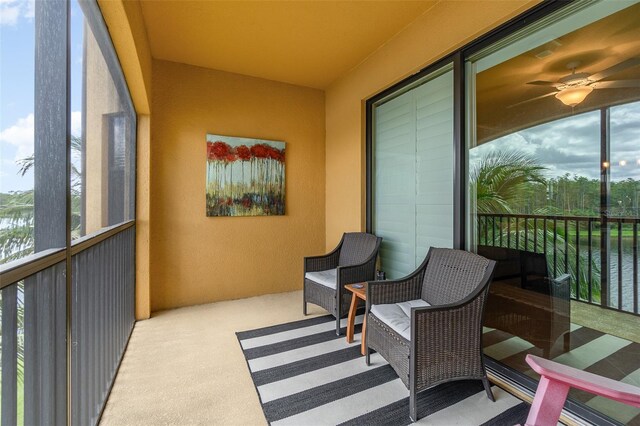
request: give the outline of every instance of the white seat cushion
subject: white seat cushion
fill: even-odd
[[[423,299],[415,299],[417,300],[412,300],[404,302],[399,303],[397,304],[408,317],[411,317],[411,308],[416,307],[426,307],[431,305]]]
[[[387,304],[371,305],[371,313],[407,340],[411,341],[411,307],[420,307],[431,306],[427,302],[421,299],[418,299],[394,304]]]
[[[305,278],[335,290],[337,285],[336,286],[337,278],[337,269],[332,269],[330,270],[319,271],[313,272],[308,272],[305,274]]]

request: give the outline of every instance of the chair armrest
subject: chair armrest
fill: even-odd
[[[528,354],[526,357],[526,361],[532,368],[537,373],[548,378],[553,381],[563,383],[571,387],[637,407],[640,407],[640,388],[627,383],[621,382],[581,370],[552,361]]]
[[[375,262],[373,266],[366,264],[362,264],[345,266],[339,266],[337,269],[337,283],[342,286],[349,284],[363,282],[371,280],[375,275]]]
[[[325,255],[305,257],[304,260],[304,272],[313,272],[326,270],[333,269],[337,268],[338,264],[339,254],[339,250],[335,250],[330,253]]]
[[[570,282],[571,282],[571,274],[563,274],[553,279],[549,278],[550,294],[553,296],[560,299],[569,299],[571,294]]]
[[[336,247],[330,252],[326,254],[322,255],[314,256],[309,256],[304,258],[304,273],[309,272],[313,272],[326,270],[333,269],[337,268],[339,260],[340,252],[344,239],[344,234],[342,238]]]
[[[417,354],[421,354],[435,361],[440,356],[448,356],[457,352],[465,352],[471,349],[482,353],[481,342],[484,305],[488,292],[484,291],[474,297],[460,302],[450,304],[415,308],[411,309],[411,340]],[[438,342],[434,343],[435,338]]]
[[[553,282],[559,284],[564,284],[564,283],[568,284],[570,283],[571,275],[567,273],[558,276],[550,280]]]
[[[466,335],[473,335],[476,333],[482,333],[482,325],[484,313],[484,307],[489,291],[489,285],[493,270],[487,272],[484,285],[481,285],[464,299],[453,303],[425,307],[413,308],[411,310],[412,338],[416,338],[416,333],[422,337],[427,336],[442,335],[446,330],[455,335],[457,340],[464,341]],[[461,327],[465,327],[465,333],[462,333]]]
[[[376,304],[386,304],[397,303],[420,298],[422,289],[423,273],[413,274],[407,277],[397,280],[376,281],[368,283],[367,290],[367,308]]]

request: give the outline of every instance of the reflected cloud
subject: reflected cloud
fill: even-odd
[[[568,174],[582,176],[591,179],[600,179],[600,111],[593,111],[537,126],[508,135],[483,144],[470,151],[470,160],[473,161],[492,152],[513,150],[528,155],[547,168],[547,178],[554,178]],[[610,116],[611,138],[610,146],[612,166],[611,176],[614,181],[630,178],[640,180],[640,140],[640,101],[629,104],[612,107]],[[620,166],[621,161],[627,162],[624,166]]]

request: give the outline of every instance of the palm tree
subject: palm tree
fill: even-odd
[[[545,167],[538,165],[534,160],[523,154],[510,151],[508,152],[493,152],[477,161],[473,166],[470,173],[470,181],[472,190],[476,195],[478,213],[512,213],[512,202],[521,195],[527,184],[532,183],[546,184],[546,180],[543,174]]]
[[[579,282],[579,291],[574,296],[585,300],[588,294],[588,259],[584,253],[578,253],[576,247],[566,234],[563,226],[554,227],[550,221],[544,228],[537,227],[534,232],[533,219],[507,217],[504,221],[478,223],[479,243],[494,246],[502,246],[541,253],[547,253],[547,260],[550,270],[557,269],[557,273],[567,272],[572,276],[573,282]],[[511,152],[493,152],[481,158],[472,166],[470,174],[470,183],[473,193],[475,192],[477,213],[494,215],[518,213],[514,206],[527,191],[531,190],[531,184],[547,185],[544,173],[545,167],[541,166],[533,159],[525,155],[510,151]],[[598,299],[600,293],[600,268],[596,261],[591,262],[593,299]],[[535,215],[552,216],[562,216],[561,212],[551,211],[548,206],[533,211]],[[575,222],[568,221],[568,231],[575,233]],[[480,229],[491,225],[491,230],[486,236]],[[579,257],[580,269],[575,263]],[[568,262],[565,263],[565,248]],[[571,292],[576,293],[574,285]]]
[[[24,191],[16,191],[5,194],[0,194],[0,220],[4,225],[0,230],[0,264],[16,260],[33,253],[34,245],[33,229],[34,225],[34,189]],[[71,167],[72,230],[76,234],[80,228],[80,219],[79,215],[82,177],[81,172],[77,165],[72,162]],[[18,173],[23,176],[34,167],[35,163],[34,154],[16,161],[20,168]],[[73,154],[80,154],[82,147],[82,138],[75,136],[71,136],[71,149]]]
[[[0,231],[0,263],[4,263],[18,259],[28,255],[32,253],[34,244],[33,237],[33,215],[34,193],[32,189],[27,191],[18,191],[7,194],[0,194],[0,219],[3,223],[3,227]]]

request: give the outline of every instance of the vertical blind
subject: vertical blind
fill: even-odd
[[[453,146],[453,71],[449,69],[432,74],[420,85],[375,107],[374,114],[373,185],[373,231],[384,239],[380,250],[381,266],[389,278],[399,278],[413,271],[423,260],[430,247],[453,247]]]

